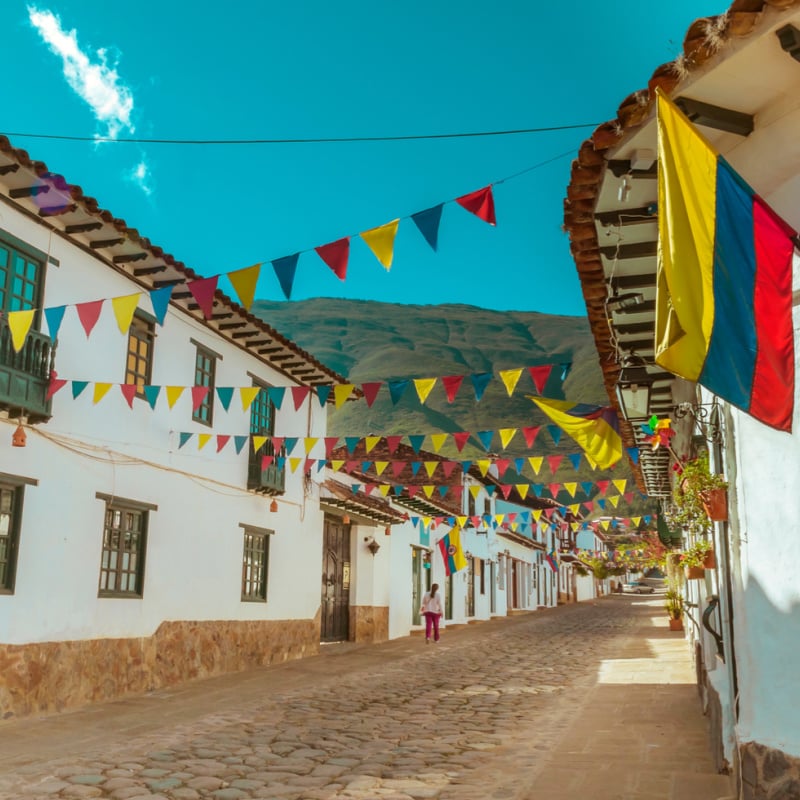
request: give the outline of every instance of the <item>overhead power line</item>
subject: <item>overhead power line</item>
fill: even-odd
[[[5,136],[11,138],[31,138],[80,142],[186,145],[240,145],[341,143],[413,141],[507,136],[551,132],[596,127],[600,123],[582,123],[568,125],[515,129],[431,134],[385,136],[292,138],[226,139],[178,139],[156,138],[117,138],[98,136],[78,136],[23,132],[1,132]]]

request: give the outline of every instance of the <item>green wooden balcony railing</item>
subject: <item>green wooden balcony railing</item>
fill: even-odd
[[[248,469],[248,490],[270,495],[277,495],[285,493],[285,466],[278,466],[274,461],[265,469],[261,468],[262,456],[278,456],[285,455],[285,451],[282,447],[279,453],[275,453],[272,441],[267,441],[258,453],[254,453],[251,444]]]
[[[54,366],[55,349],[49,336],[35,331],[29,333],[25,344],[19,353],[14,352],[7,322],[4,318],[0,318],[0,410],[8,411],[10,417],[25,416],[30,423],[45,422],[51,417],[51,401],[46,399],[51,372]]]

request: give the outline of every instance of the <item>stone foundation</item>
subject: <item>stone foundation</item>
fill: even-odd
[[[788,756],[780,750],[769,748],[754,742],[748,742],[740,745],[740,780],[739,795],[742,800],[789,800],[800,797],[800,759]]]
[[[350,641],[372,643],[388,641],[389,635],[389,608],[384,606],[350,606]]]
[[[0,644],[0,715],[4,719],[39,713],[47,713],[109,700],[125,695],[168,687],[190,680],[281,662],[319,653],[320,620],[318,615],[312,620],[163,622],[152,637],[35,643],[24,645]]]

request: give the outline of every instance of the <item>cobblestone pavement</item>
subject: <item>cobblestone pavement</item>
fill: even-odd
[[[203,682],[39,720],[25,720],[0,724],[0,798],[114,798],[118,800],[174,800],[259,798],[289,800],[394,800],[540,797],[530,790],[547,777],[539,774],[595,684],[601,661],[613,657],[654,609],[621,596],[444,631],[441,643],[429,645],[416,636],[376,646],[326,646],[319,657]]]

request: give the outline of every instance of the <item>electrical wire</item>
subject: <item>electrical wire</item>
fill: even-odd
[[[117,138],[98,136],[81,136],[24,132],[0,132],[5,137],[27,138],[79,142],[122,144],[214,145],[305,144],[415,141],[494,137],[533,134],[596,127],[600,124],[595,122],[565,125],[528,128],[432,134],[419,134],[383,136],[289,138],[219,139],[122,138]]]

